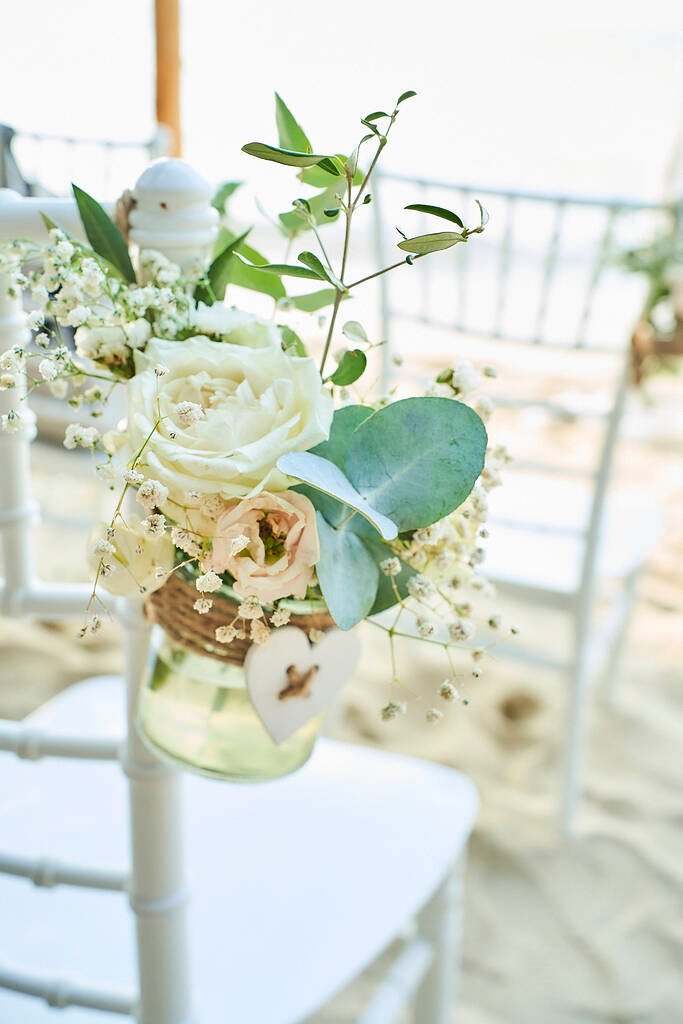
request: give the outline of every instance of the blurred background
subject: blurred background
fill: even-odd
[[[34,0],[4,7],[0,61],[0,184],[37,194],[67,194],[72,180],[102,199],[115,200],[153,156],[180,152],[216,186],[225,180],[245,182],[230,200],[230,223],[253,227],[254,244],[273,260],[283,259],[285,242],[266,217],[284,210],[301,188],[287,169],[248,158],[240,147],[250,140],[276,141],[272,93],[280,92],[320,152],[349,151],[359,137],[359,117],[413,88],[392,137],[353,256],[360,277],[391,260],[396,226],[428,230],[406,203],[438,203],[474,222],[478,197],[492,214],[486,232],[442,260],[434,258],[368,286],[352,310],[378,346],[373,381],[378,390],[413,391],[462,359],[497,373],[483,378],[473,400],[490,404],[489,433],[513,458],[494,494],[484,571],[497,584],[497,598],[480,595],[484,623],[491,607],[520,632],[511,646],[484,630],[490,654],[478,679],[462,655],[463,702],[434,729],[424,723],[424,707],[446,672],[420,645],[404,649],[404,674],[421,697],[398,723],[382,724],[387,652],[368,628],[362,669],[329,719],[329,733],[454,764],[475,779],[483,800],[470,863],[460,1024],[670,1024],[682,1018],[681,692],[683,581],[683,401],[683,248],[683,15],[677,2],[572,4],[569,10],[535,3],[461,5],[380,0],[368,5],[281,4],[271,0],[241,7],[213,2]],[[118,669],[121,657],[114,626],[89,641],[75,640],[73,623],[0,623],[0,716],[19,718],[83,675]],[[35,487],[44,512],[38,532],[39,567],[47,579],[85,578],[84,530],[103,505],[88,463],[60,447],[63,423],[45,398],[34,455]],[[336,1001],[319,1024],[352,1022],[373,972]],[[580,767],[582,787],[574,837],[560,843],[557,823]],[[294,310],[289,320],[312,347],[320,343],[322,324]],[[269,313],[264,296],[234,288],[229,301]]]

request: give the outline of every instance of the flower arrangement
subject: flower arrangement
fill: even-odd
[[[449,229],[416,236],[400,232],[396,262],[354,281],[350,268],[354,218],[371,202],[371,177],[405,101],[415,94],[407,91],[390,112],[375,111],[362,119],[364,134],[349,156],[319,154],[280,97],[275,97],[279,144],[248,143],[246,154],[295,169],[299,185],[315,189],[309,198],[298,198],[277,223],[289,250],[300,237],[310,235],[318,252],[302,250],[296,262],[269,263],[232,225],[225,207],[236,183],[221,186],[213,202],[223,219],[212,261],[181,267],[157,251],[130,252],[125,230],[130,198],[118,208],[117,224],[89,195],[73,187],[88,244],[81,244],[46,217],[47,243],[14,242],[2,251],[2,270],[13,275],[13,288],[28,288],[37,307],[28,315],[34,345],[5,352],[0,359],[0,389],[47,387],[77,410],[89,411],[93,425],[70,424],[63,444],[93,452],[96,473],[117,496],[110,520],[97,526],[88,544],[94,583],[82,634],[95,632],[102,622],[102,589],[114,595],[141,593],[149,600],[180,578],[192,591],[192,609],[198,623],[211,619],[213,654],[235,647],[263,646],[302,609],[329,617],[343,631],[367,619],[386,632],[390,644],[391,686],[401,686],[393,642],[405,634],[442,646],[449,660],[452,645],[470,644],[475,663],[484,652],[473,644],[475,629],[465,589],[486,587],[479,571],[489,488],[497,485],[505,451],[487,448],[487,400],[467,404],[482,378],[471,366],[459,363],[444,370],[426,395],[373,400],[359,390],[372,344],[360,322],[339,319],[345,304],[364,282],[469,241],[484,230],[488,216],[480,204],[474,228],[453,211],[419,203],[406,207],[447,223]],[[326,336],[317,362],[284,319],[290,308],[327,316]],[[227,303],[233,284],[273,298],[273,319],[263,319]],[[114,389],[126,389],[127,422],[101,434],[96,423]],[[339,260],[335,263],[322,236],[337,221],[344,225]],[[386,721],[404,712],[406,703],[394,693],[380,713]],[[446,704],[459,696],[452,670],[438,693]],[[22,430],[24,414],[18,408],[2,417],[4,430]],[[289,295],[288,279],[316,282],[317,291]],[[234,615],[216,621],[219,599],[228,595]],[[339,333],[349,343],[328,366]],[[426,710],[427,722],[437,722],[443,713],[437,705]],[[314,642],[323,638],[320,628],[306,630]]]

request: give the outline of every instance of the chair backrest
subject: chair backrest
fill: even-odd
[[[418,202],[455,209],[467,224],[479,222],[475,199],[480,199],[491,216],[484,233],[446,252],[423,258],[410,267],[380,278],[385,390],[402,378],[393,361],[398,351],[412,376],[417,356],[423,376],[463,358],[500,366],[500,379],[487,388],[495,405],[502,409],[498,423],[513,426],[514,418],[522,418],[521,451],[513,451],[512,471],[589,478],[591,491],[587,519],[581,531],[584,544],[582,584],[590,590],[606,492],[611,473],[628,384],[628,342],[645,297],[645,282],[623,271],[618,257],[625,249],[648,242],[656,231],[675,232],[680,220],[680,207],[619,198],[607,199],[484,188],[380,172],[375,182],[376,242],[379,258],[385,265],[395,261],[396,232],[387,210],[396,218],[406,204]],[[540,426],[552,420],[585,423],[586,435],[576,447],[588,458],[569,458],[564,465],[557,444],[544,438]],[[440,229],[433,215],[402,213],[400,227],[412,235]],[[410,342],[417,330],[421,336],[418,354]]]
[[[23,195],[70,195],[71,182],[75,180],[87,191],[103,199],[114,199],[135,180],[149,161],[170,154],[170,133],[164,125],[158,125],[153,137],[147,140],[133,141],[73,137],[18,130],[8,125],[0,124],[0,187],[13,189]]]

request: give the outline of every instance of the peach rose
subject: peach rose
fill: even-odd
[[[285,597],[304,598],[319,556],[319,545],[314,508],[310,500],[303,495],[290,491],[272,493],[264,492],[230,506],[217,518],[210,567],[216,573],[228,571],[235,579],[234,590],[239,597],[256,596],[261,603],[270,603]]]

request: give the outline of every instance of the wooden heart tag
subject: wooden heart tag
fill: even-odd
[[[260,646],[252,645],[247,654],[244,666],[247,690],[253,706],[267,731],[276,744],[281,744],[309,720],[328,707],[342,687],[350,678],[358,662],[361,649],[360,641],[355,634],[336,630],[329,631],[321,642],[311,645],[305,633],[294,626],[285,626],[273,631],[266,644]]]

